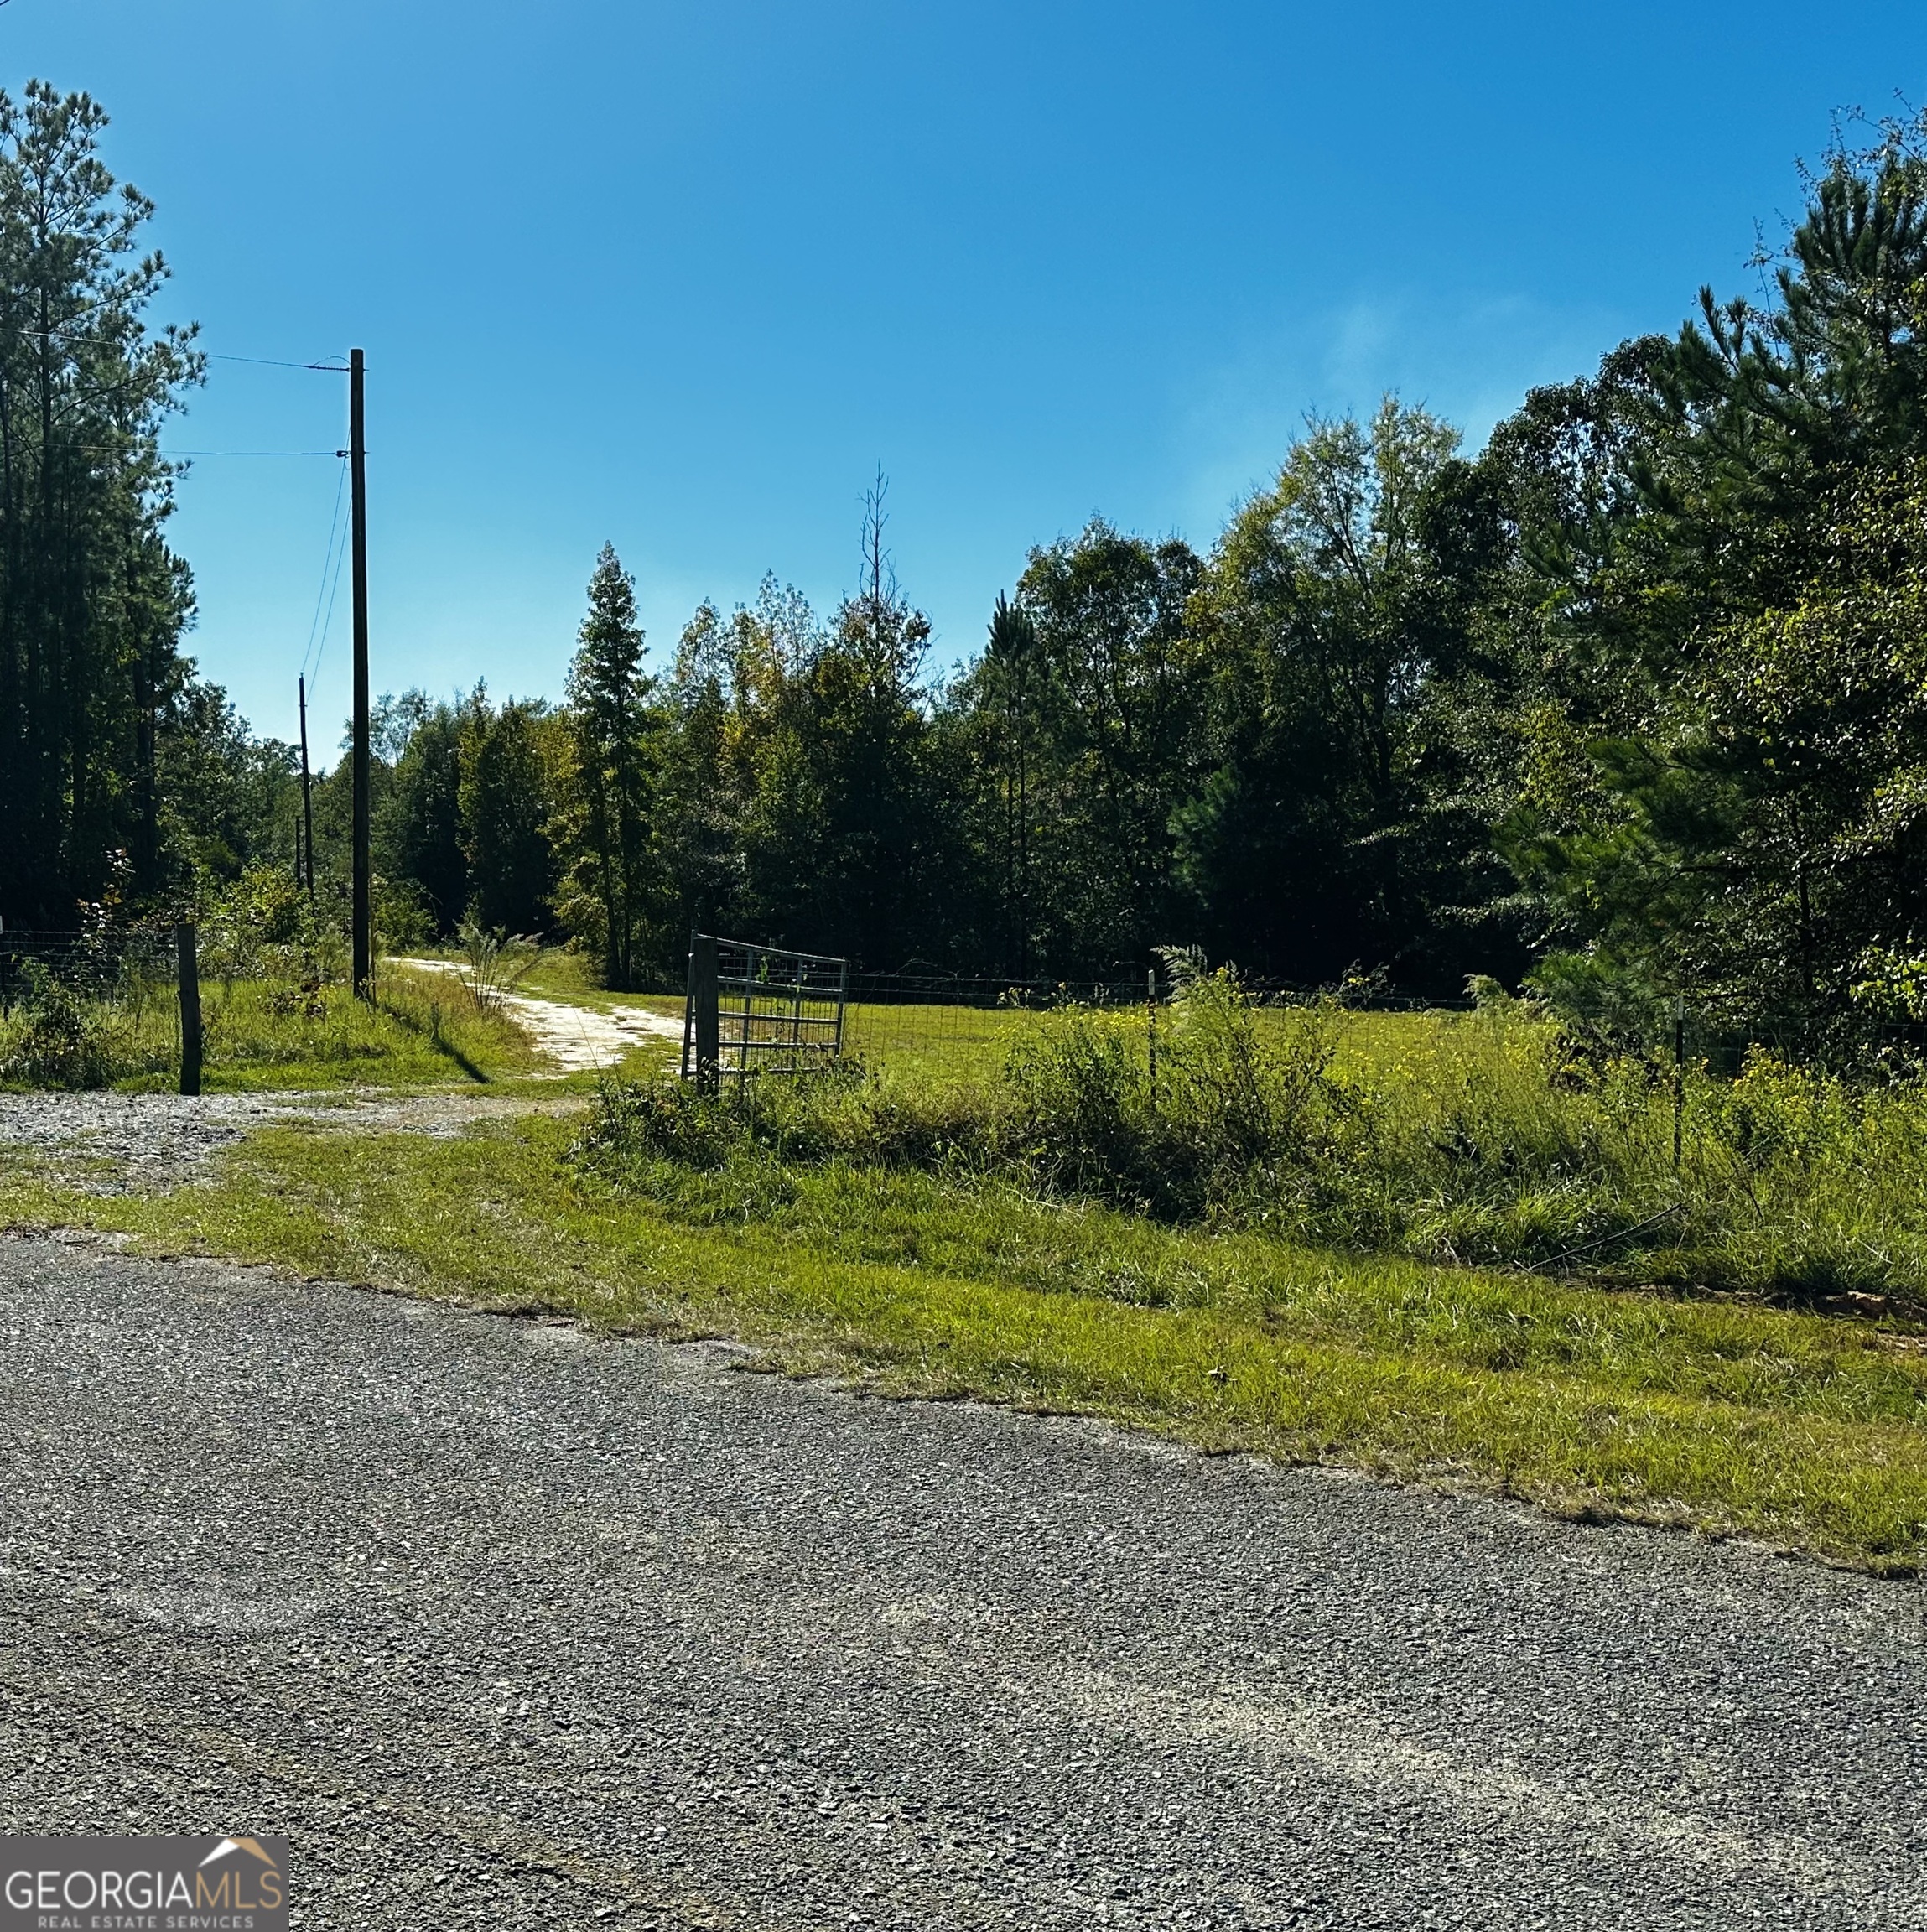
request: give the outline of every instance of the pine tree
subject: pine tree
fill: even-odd
[[[636,619],[634,584],[611,544],[604,544],[589,586],[589,605],[567,683],[579,791],[574,877],[575,896],[592,898],[601,927],[606,984],[620,989],[634,984],[639,943],[647,927],[649,873],[646,813],[646,730],[651,681],[641,670],[646,637]]]
[[[176,648],[193,601],[186,569],[163,540],[175,472],[158,450],[158,425],[202,370],[190,329],[148,334],[141,314],[168,273],[158,254],[135,253],[152,205],[113,179],[96,153],[106,116],[90,98],[30,81],[22,102],[0,93],[0,911],[8,919],[62,922],[110,876],[116,850],[129,854],[138,891],[159,885],[168,815],[163,789],[167,737],[195,708],[190,666]]]

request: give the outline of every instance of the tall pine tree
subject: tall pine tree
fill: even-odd
[[[632,986],[646,943],[652,881],[646,807],[647,786],[647,706],[652,682],[641,670],[646,638],[637,621],[633,579],[624,569],[612,545],[605,543],[589,585],[589,603],[567,683],[577,793],[572,828],[573,860],[564,888],[578,928],[591,922],[600,928],[605,983],[615,989]]]

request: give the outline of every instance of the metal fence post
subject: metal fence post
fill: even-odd
[[[1674,1029],[1673,1164],[1675,1172],[1681,1166],[1685,1062],[1685,1004],[1683,995],[1676,995],[1675,1003]]]
[[[699,1093],[714,1094],[720,1090],[719,1005],[718,980],[718,942],[714,936],[696,933],[691,940],[688,1030],[692,1037],[695,1061],[694,1072]]]
[[[1156,973],[1156,968],[1147,970],[1146,992],[1147,997],[1147,1036],[1150,1108],[1155,1116],[1157,1105]]]
[[[193,923],[184,922],[175,927],[181,1045],[179,1091],[184,1096],[200,1093],[204,1041],[201,1007],[199,991],[196,929]]]

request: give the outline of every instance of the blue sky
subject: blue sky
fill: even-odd
[[[429,0],[14,0],[0,9],[6,86],[37,75],[95,94],[112,114],[108,161],[160,204],[153,233],[176,271],[158,314],[200,321],[210,351],[301,360],[363,345],[367,355],[375,686],[558,693],[595,551],[610,538],[634,573],[657,664],[699,598],[746,599],[768,569],[828,605],[854,576],[862,492],[880,461],[891,478],[890,539],[904,589],[934,617],[939,662],[970,652],[1028,550],[1102,513],[1124,527],[1209,543],[1232,503],[1273,470],[1306,410],[1366,409],[1387,387],[1452,417],[1475,444],[1530,385],[1578,372],[1625,335],[1676,326],[1701,283],[1747,290],[1756,223],[1775,233],[1799,199],[1795,158],[1823,148],[1833,109],[1927,97],[1927,13],[1863,0],[1841,26],[1775,0],[1687,6],[1067,3],[873,4]],[[338,476],[332,459],[205,457],[184,483],[174,540],[195,569],[201,615],[190,647],[262,731],[292,732],[293,678],[313,626]],[[345,438],[340,378],[220,361],[169,439],[176,449],[332,449]],[[324,718],[346,707],[345,583],[319,676]]]

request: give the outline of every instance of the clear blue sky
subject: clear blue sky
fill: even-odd
[[[873,4],[452,0],[14,0],[0,9],[5,78],[91,91],[112,113],[108,160],[160,204],[153,233],[176,270],[160,313],[200,321],[210,351],[292,359],[367,350],[375,686],[558,693],[594,555],[607,537],[635,572],[657,664],[700,597],[736,601],[770,569],[827,606],[854,578],[861,493],[880,460],[891,477],[890,536],[904,589],[934,617],[939,662],[970,652],[1031,544],[1077,530],[1090,515],[1208,545],[1231,504],[1273,470],[1306,410],[1366,409],[1386,387],[1450,415],[1476,443],[1530,384],[1576,373],[1627,334],[1676,326],[1702,282],[1745,290],[1756,221],[1776,232],[1836,107],[1927,97],[1927,11],[1871,0],[1831,14],[1774,0],[1661,6],[1226,3],[1152,7],[1126,0]],[[287,735],[337,486],[334,461],[206,457],[184,483],[174,538],[196,571],[201,614],[191,647],[261,730]],[[169,439],[179,449],[331,449],[344,439],[340,379],[220,361]],[[317,700],[330,721],[346,707],[345,584]]]

